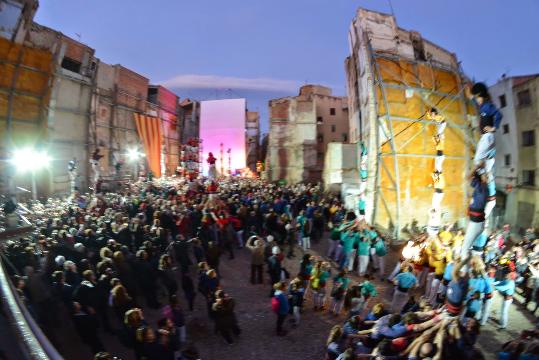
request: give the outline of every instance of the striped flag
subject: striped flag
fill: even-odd
[[[161,122],[159,118],[136,113],[134,114],[137,131],[142,142],[148,162],[149,168],[156,177],[161,177],[161,151],[162,135]]]

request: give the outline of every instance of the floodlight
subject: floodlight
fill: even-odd
[[[129,159],[129,160],[134,161],[139,159],[145,156],[144,153],[139,152],[137,149],[133,148],[128,150],[127,155]]]
[[[51,160],[49,156],[46,152],[42,151],[37,151],[33,149],[29,148],[23,148],[25,149],[20,149],[14,152],[14,155],[11,161],[13,163],[17,170],[22,172],[33,171],[43,168],[45,168],[49,166]]]

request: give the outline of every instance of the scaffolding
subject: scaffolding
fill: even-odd
[[[51,84],[53,77],[53,54],[48,51],[29,47],[13,43],[0,37],[0,91],[0,147],[0,191],[5,194],[15,191],[13,181],[14,173],[6,161],[10,156],[11,149],[26,146],[42,146],[46,143],[47,129],[48,105],[51,93]],[[18,182],[27,188],[29,184],[19,177]]]
[[[432,202],[433,182],[431,177],[437,153],[431,141],[436,132],[436,123],[425,116],[433,107],[446,119],[444,172],[446,181],[443,222],[448,223],[457,222],[464,218],[467,201],[468,184],[467,179],[474,143],[470,115],[474,115],[474,109],[467,101],[463,92],[465,78],[454,55],[421,38],[417,33],[405,31],[397,27],[394,17],[361,9],[358,18],[352,25],[354,29],[351,35],[352,56],[347,60],[355,65],[347,71],[355,71],[354,75],[349,74],[349,93],[357,96],[357,114],[351,113],[352,121],[357,121],[359,136],[356,141],[366,143],[369,154],[369,182],[367,194],[367,220],[389,230],[397,239],[401,239],[402,231],[416,222],[425,225]],[[435,55],[427,54],[426,45]],[[447,61],[437,61],[440,57]],[[389,31],[395,36],[388,36]]]
[[[377,136],[378,150],[376,162],[377,183],[376,188],[377,200],[374,204],[374,223],[383,221],[384,217],[380,207],[382,205],[386,213],[388,227],[392,229],[396,238],[400,239],[402,227],[411,222],[404,214],[403,202],[404,190],[411,192],[412,188],[402,189],[403,180],[415,176],[409,170],[423,163],[434,161],[436,154],[428,151],[416,153],[413,144],[418,138],[422,143],[426,138],[430,139],[434,136],[435,122],[423,119],[430,108],[437,108],[440,114],[447,119],[449,132],[453,133],[453,139],[460,139],[452,144],[465,144],[464,147],[449,146],[444,159],[455,162],[452,175],[457,175],[460,168],[461,175],[452,177],[452,181],[448,182],[449,188],[453,188],[453,201],[459,198],[463,214],[466,207],[468,182],[464,180],[470,166],[470,144],[472,144],[472,134],[466,110],[461,108],[466,104],[463,92],[461,72],[457,69],[448,69],[443,65],[425,62],[405,60],[376,53],[368,40],[374,83],[377,94]],[[421,75],[417,70],[419,66],[430,68],[432,74],[443,72],[454,76],[457,85],[449,90],[441,91],[421,86]],[[420,102],[415,106],[423,109],[422,114],[416,117],[399,116],[397,111],[392,111],[389,91],[404,92],[405,98],[415,97]],[[395,72],[392,66],[397,65],[400,70],[403,62],[412,68],[412,74],[420,84],[409,84],[402,75]],[[454,104],[460,109],[460,114],[447,111]],[[416,186],[424,185],[422,176],[418,176]],[[393,199],[394,211],[388,205],[388,199]],[[456,220],[455,216],[446,216],[446,221]],[[431,172],[424,169],[424,176],[430,176]],[[423,216],[427,212],[419,212],[418,217]],[[389,83],[396,80],[402,84]]]

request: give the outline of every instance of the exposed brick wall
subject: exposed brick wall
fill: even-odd
[[[89,51],[93,55],[94,51],[90,48],[81,43],[69,38],[64,36],[61,42],[66,45],[65,56],[69,58],[77,61],[83,63],[85,53]]]
[[[176,112],[176,107],[178,103],[179,97],[171,91],[166,88],[162,86],[159,86],[158,91],[158,102],[163,109],[174,113]]]
[[[303,101],[299,101],[298,99],[297,104],[297,112],[312,112],[313,110],[313,103],[311,100]]]
[[[332,94],[332,90],[330,88],[319,85],[305,85],[300,88],[300,92],[299,94],[304,96],[316,94],[319,95],[324,95],[329,96]]]
[[[119,104],[131,107],[136,108],[142,111],[145,107],[145,100],[147,96],[147,91],[149,84],[149,80],[142,76],[120,65],[116,65],[116,84],[120,92],[125,92],[130,95],[119,93],[117,100]]]
[[[270,120],[275,119],[288,119],[288,111],[290,102],[287,99],[286,101],[278,102],[270,102]]]

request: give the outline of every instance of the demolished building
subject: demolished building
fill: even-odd
[[[289,183],[309,182],[316,183],[322,181],[325,156],[329,142],[348,142],[348,113],[346,97],[333,95],[330,88],[319,85],[305,85],[300,88],[299,95],[269,100],[270,123],[265,176],[270,181],[285,181]]]
[[[462,73],[456,55],[425,39],[419,33],[399,28],[394,16],[360,8],[349,29],[350,56],[345,60],[351,142],[356,144],[356,151],[360,153],[360,144],[364,145],[368,153],[367,169],[366,210],[367,221],[393,231],[397,239],[403,230],[416,221],[421,225],[426,225],[433,192],[432,170],[437,152],[432,139],[436,132],[436,123],[428,119],[427,112],[435,107],[446,120],[444,173],[446,181],[443,204],[443,222],[450,223],[461,220],[465,215],[468,200],[467,191],[468,187],[467,174],[472,154],[473,135],[470,124],[474,117],[474,108],[467,101],[463,92],[465,78]],[[357,193],[358,183],[342,183],[342,195],[348,203],[357,204]]]

